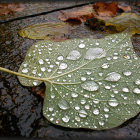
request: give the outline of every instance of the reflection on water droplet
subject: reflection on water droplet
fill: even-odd
[[[98,109],[94,109],[93,112],[94,115],[98,115],[99,114],[99,110]]]
[[[57,59],[58,60],[60,61],[63,60],[63,56],[58,56]]]
[[[84,110],[80,110],[79,112],[79,116],[83,118],[85,118],[87,116],[87,112]]]
[[[118,102],[115,98],[111,98],[113,99],[110,99],[108,103],[109,103],[110,106],[114,107],[118,106]]]
[[[137,94],[140,94],[140,89],[138,88],[134,88],[133,92]]]
[[[84,48],[85,46],[85,44],[81,43],[80,45],[79,43],[79,48]]]
[[[97,85],[98,84],[93,81],[88,81],[83,83],[82,82],[81,87],[84,89],[90,91],[97,91],[99,88],[99,86]]]
[[[99,102],[100,101],[96,99],[92,101],[94,102],[92,103],[98,104]]]
[[[71,74],[67,74],[69,75],[67,76],[71,78]]]
[[[127,88],[123,88],[122,91],[128,93],[129,91],[129,89]]]
[[[32,73],[35,74],[36,74],[36,71],[38,70],[33,70]]]
[[[72,50],[74,51],[71,51],[68,55],[66,59],[71,60],[76,60],[80,58],[81,56],[80,52],[76,50]]]
[[[127,71],[122,73],[126,76],[129,76],[133,73],[131,71]]]
[[[55,98],[55,94],[53,93],[51,93],[51,97],[52,99]]]
[[[34,81],[33,84],[35,86],[37,86],[38,83]]]
[[[77,104],[75,107],[75,110],[79,110],[80,108]]]
[[[89,48],[87,52],[86,51],[85,59],[92,60],[98,58],[102,58],[106,56],[106,52],[101,48]]]
[[[136,85],[140,85],[140,79],[137,79],[135,82]]]
[[[104,69],[105,69],[109,68],[109,64],[108,63],[104,63],[101,67]]]
[[[28,71],[27,67],[26,69],[25,67],[23,70],[22,68],[22,73],[27,73]]]
[[[41,70],[42,71],[44,72],[46,69],[45,67],[42,67]]]
[[[51,108],[50,106],[49,111],[52,112],[53,110],[52,106]]]
[[[55,118],[50,118],[50,121],[53,121],[54,119]]]
[[[68,123],[70,119],[67,115],[63,117],[62,120],[62,121],[67,123],[67,121]]]
[[[69,109],[70,106],[69,105],[67,101],[63,100],[59,101],[58,105],[60,109],[65,110]]]
[[[105,89],[111,89],[111,87],[109,86],[105,86]]]
[[[76,116],[75,115],[75,120],[79,122],[80,122],[80,117]]]
[[[99,121],[99,125],[102,126],[104,125],[104,122],[103,121]]]
[[[81,104],[85,104],[86,102],[86,100],[85,99],[81,99]]]
[[[109,112],[109,110],[106,106],[104,109],[105,112]]]
[[[41,59],[39,59],[39,64],[44,64],[44,61]]]
[[[106,75],[108,76],[104,79],[107,81],[110,81],[115,82],[119,80],[120,80],[121,76],[120,74],[115,72],[112,72]]]
[[[22,65],[25,67],[27,67],[27,63],[26,63]]]
[[[108,118],[110,116],[107,114],[105,114],[105,118]]]
[[[99,45],[99,43],[97,42],[94,44]]]
[[[81,81],[86,81],[86,77],[81,77]]]
[[[85,109],[89,110],[90,109],[90,105],[85,105]]]
[[[59,67],[59,69],[61,69],[62,70],[67,68],[67,64],[65,63],[61,63]]]
[[[78,97],[78,94],[77,93],[73,93],[70,95],[74,98]]]
[[[140,105],[140,100],[137,100],[137,104]]]
[[[89,71],[86,72],[88,76],[89,75],[92,73]]]

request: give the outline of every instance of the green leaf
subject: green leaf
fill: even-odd
[[[128,28],[133,33],[131,34],[136,34],[136,33],[140,34],[140,16],[139,16],[134,13],[123,13],[120,15],[105,21],[106,25],[107,26],[111,26],[109,25],[114,26],[115,26],[117,30],[118,32],[119,30],[119,32],[124,30]]]
[[[63,37],[67,32],[68,34],[69,28],[68,24],[67,24],[63,22],[59,22],[57,23],[47,23],[37,24],[31,25],[21,30],[18,31],[20,32],[18,32],[20,36],[32,39],[54,39],[58,37]]]
[[[108,36],[102,39],[94,39],[90,38],[82,39],[76,39],[68,40],[63,42],[57,43],[50,41],[41,41],[32,46],[27,53],[26,57],[19,70],[19,73],[25,74],[30,76],[39,77],[41,79],[34,80],[21,77],[18,77],[21,84],[25,86],[35,86],[39,85],[43,80],[47,88],[46,89],[44,102],[43,109],[43,114],[48,120],[54,124],[66,127],[75,128],[86,128],[98,130],[107,129],[115,127],[120,125],[140,112],[140,75],[139,71],[140,67],[140,58],[136,56],[135,52],[133,50],[131,39],[131,35],[125,32],[121,33]]]

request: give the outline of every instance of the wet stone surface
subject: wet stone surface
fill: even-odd
[[[135,137],[140,138],[140,116],[138,115],[134,118],[131,119],[122,125],[116,128],[108,130],[102,131],[96,131],[84,129],[73,129],[65,128],[54,125],[50,123],[43,117],[42,112],[43,99],[38,95],[34,94],[31,87],[25,87],[21,85],[17,79],[17,77],[9,74],[0,72],[0,136],[14,136],[37,137],[45,137],[50,138],[61,137],[65,138],[78,137],[111,137],[118,138]],[[39,40],[32,40],[23,38],[18,36],[17,31],[20,29],[32,24],[47,22],[55,22],[59,21],[57,17],[59,12],[54,12],[46,15],[29,18],[8,23],[0,25],[0,66],[16,71],[18,70],[20,65],[23,61],[26,53],[28,49],[33,43]],[[93,32],[87,28],[84,24],[80,25],[76,25],[71,27],[71,33],[69,34],[69,38],[81,38],[88,37],[92,35],[95,38],[99,38],[103,37],[106,33]],[[133,41],[134,47],[138,54],[140,54],[138,48],[139,36],[134,36]],[[69,119],[66,115],[63,119],[63,121],[69,121]],[[94,110],[94,114],[98,114],[98,110]],[[104,122],[99,122],[101,126]],[[44,84],[40,85],[45,88]],[[73,92],[72,96],[76,96]],[[76,118],[78,122],[80,118]],[[116,103],[112,105],[117,105]],[[107,109],[104,110],[107,111]],[[61,106],[61,101],[60,106]]]

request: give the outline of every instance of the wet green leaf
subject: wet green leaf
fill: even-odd
[[[68,33],[69,29],[69,28],[68,24],[67,24],[63,22],[58,22],[60,23],[47,23],[37,24],[31,25],[21,30],[18,31],[20,32],[18,32],[20,36],[32,39],[50,39],[61,38],[59,37],[63,38],[65,35],[66,34]]]
[[[118,31],[120,32],[128,28],[133,33],[131,34],[136,34],[136,33],[140,34],[140,16],[139,16],[134,13],[123,13],[120,15],[115,17],[108,20],[107,20],[105,25],[108,26],[115,26],[117,30]]]
[[[131,35],[125,32],[108,36],[102,39],[94,39],[90,38],[82,39],[76,39],[68,40],[63,42],[57,43],[50,41],[41,41],[32,46],[27,53],[26,57],[19,70],[19,72],[25,74],[36,77],[40,77],[42,81],[44,81],[46,88],[44,103],[43,108],[43,114],[48,120],[54,124],[72,128],[86,128],[98,130],[107,129],[115,127],[120,125],[140,112],[140,71],[139,73],[140,65],[140,58],[136,56],[135,52],[133,50],[131,39]],[[21,84],[25,86],[37,86],[42,82],[35,80],[27,79],[22,77],[18,77]]]

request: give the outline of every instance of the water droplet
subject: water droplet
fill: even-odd
[[[68,74],[68,77],[71,78],[71,74]]]
[[[140,79],[137,79],[135,82],[136,85],[140,85]]]
[[[39,64],[44,64],[44,62],[41,58],[39,61]]]
[[[57,59],[58,60],[60,61],[63,60],[63,56],[58,56]]]
[[[59,69],[61,69],[62,70],[67,68],[67,64],[65,63],[61,63],[59,67]]]
[[[35,86],[37,86],[38,83],[34,81],[33,84]]]
[[[81,77],[81,81],[86,81],[86,77]]]
[[[74,98],[78,97],[78,94],[77,93],[73,93],[70,95]]]
[[[55,98],[55,94],[53,93],[51,93],[51,97],[52,99]]]
[[[109,110],[106,106],[104,109],[105,112],[109,112]]]
[[[90,91],[96,91],[100,88],[99,87],[94,81],[88,81],[83,83],[82,82],[81,87],[84,89]]]
[[[42,67],[41,70],[42,71],[44,72],[46,69],[45,67]]]
[[[67,121],[68,123],[70,119],[67,115],[63,117],[62,120],[62,121],[67,123]]]
[[[94,44],[99,45],[99,43],[97,42]]]
[[[74,51],[71,51],[68,55],[66,59],[71,60],[76,60],[80,58],[81,56],[80,52],[76,50],[72,50]]]
[[[105,89],[111,89],[111,87],[109,86],[105,86]]]
[[[55,65],[50,65],[50,68],[53,68],[54,66]]]
[[[124,55],[125,60],[126,59],[130,59],[130,56],[126,55]]]
[[[105,118],[109,118],[109,115],[107,114],[105,114]]]
[[[99,121],[99,125],[102,126],[104,125],[104,122],[103,121]]]
[[[140,105],[140,100],[137,100],[137,104]]]
[[[48,109],[51,113],[53,110],[53,108],[51,107]]]
[[[133,92],[137,94],[140,94],[140,89],[138,88],[134,88]]]
[[[128,93],[129,91],[129,89],[127,88],[123,88],[122,91]]]
[[[131,71],[127,71],[122,73],[126,76],[129,76],[133,73]]]
[[[75,110],[79,110],[80,108],[77,104],[75,107]]]
[[[81,99],[81,104],[85,104],[86,102],[86,100],[85,99]]]
[[[111,57],[107,57],[107,60],[110,61],[111,59]]]
[[[36,74],[36,71],[38,70],[33,70],[32,73],[35,74]]]
[[[80,122],[80,117],[76,116],[75,115],[75,120],[79,122]]]
[[[79,48],[84,48],[85,46],[85,44],[81,43],[80,45],[79,43]]]
[[[91,72],[89,71],[85,72],[88,74],[86,75],[91,75]]]
[[[83,118],[85,118],[87,116],[87,112],[84,110],[80,110],[79,112],[79,116]]]
[[[53,70],[49,69],[46,71],[50,72]]]
[[[50,121],[53,121],[54,119],[55,118],[50,118]]]
[[[99,102],[99,100],[96,99],[92,101],[95,103],[96,104],[100,103]]]
[[[69,105],[67,101],[63,100],[61,100],[60,102],[59,100],[58,107],[59,105],[60,109],[65,110],[69,109],[70,106]]]
[[[119,80],[120,80],[121,76],[120,74],[115,72],[112,72],[106,75],[108,76],[104,79],[107,81],[110,81],[115,82]]]
[[[118,56],[113,56],[114,61],[115,60],[118,59]]]
[[[39,72],[38,76],[42,76],[41,72],[40,74]]]
[[[25,67],[27,67],[27,63],[26,63],[22,65]]]
[[[101,67],[104,69],[105,69],[109,68],[109,64],[108,63],[104,63]]]
[[[23,70],[22,68],[22,73],[27,73],[28,71],[27,67],[26,69],[25,67]]]
[[[90,109],[90,105],[85,105],[85,109],[89,109],[88,110]]]
[[[98,109],[94,109],[93,112],[94,115],[98,115],[99,114],[99,110]]]
[[[106,52],[101,48],[89,48],[87,52],[86,51],[85,59],[92,60],[98,58],[102,58],[106,56]]]
[[[109,103],[110,106],[114,107],[118,106],[118,102],[115,98],[111,98],[113,99],[110,99],[108,103]]]

